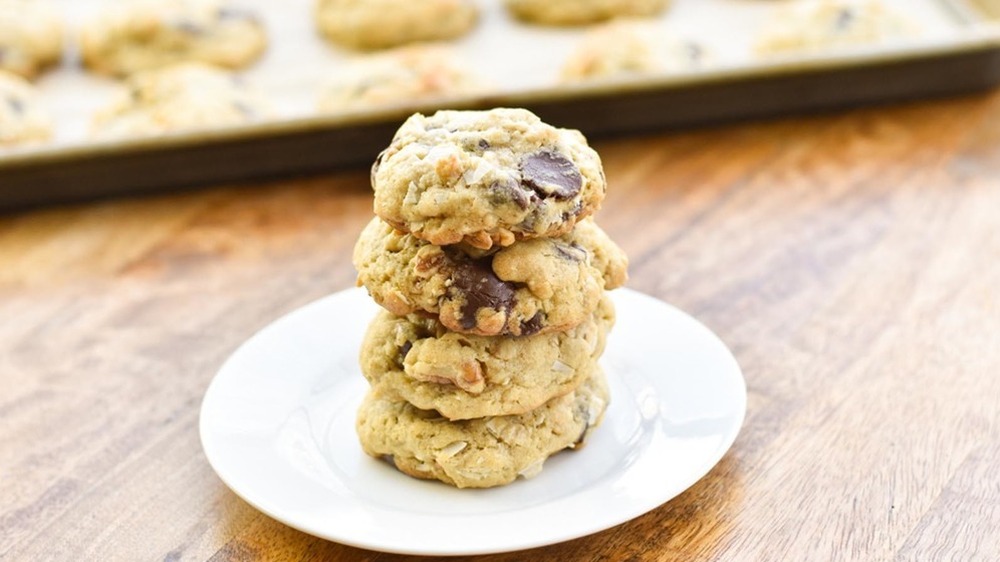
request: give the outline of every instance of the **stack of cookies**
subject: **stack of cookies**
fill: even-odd
[[[372,386],[358,413],[357,430],[365,453],[393,462],[398,469],[417,478],[437,479],[459,487],[492,487],[537,474],[546,458],[563,449],[578,447],[601,420],[610,396],[598,362],[614,320],[614,309],[605,292],[625,283],[627,257],[589,217],[600,207],[607,187],[599,158],[578,131],[554,128],[522,108],[485,111],[441,111],[429,117],[417,114],[407,119],[371,170],[377,216],[364,230],[353,252],[360,282],[384,309],[369,326],[361,351],[361,369]]]

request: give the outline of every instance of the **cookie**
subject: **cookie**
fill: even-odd
[[[266,48],[266,38],[263,26],[257,16],[251,12],[234,8],[222,0],[135,0],[113,3],[101,16],[84,27],[81,34],[82,54],[85,65],[98,73],[121,76],[136,72],[164,67],[174,63],[196,61],[232,69],[245,67],[257,59]]]
[[[448,49],[439,45],[413,45],[374,55],[362,57],[353,64],[337,72],[336,76],[327,84],[318,104],[318,109],[323,112],[331,112],[405,104],[409,105],[465,95],[481,93],[486,90],[484,81]]]
[[[651,22],[638,20],[617,20],[599,26],[588,32],[567,60],[562,70],[562,81],[567,82],[603,78],[626,78],[630,76],[637,76],[684,72],[704,67],[710,60],[708,51],[699,43],[670,36],[665,30],[660,29]]]
[[[416,315],[398,317],[383,311],[370,323],[360,353],[362,371],[367,380],[384,394],[396,396],[422,409],[434,410],[451,420],[525,413],[556,397],[569,392],[592,374],[605,347],[606,336],[614,322],[614,306],[605,295],[590,318],[570,330],[522,337],[492,337],[472,336],[448,331],[438,321]]]
[[[483,488],[508,484],[520,476],[529,478],[537,474],[548,457],[562,450],[581,447],[591,430],[601,423],[608,401],[607,381],[598,368],[597,373],[571,392],[548,402],[536,409],[520,415],[490,417],[452,422],[432,410],[422,410],[404,401],[395,400],[370,390],[359,410],[356,427],[364,451],[370,456],[391,460],[400,471],[417,478],[436,479],[461,488]]]
[[[791,53],[817,51],[880,43],[918,35],[918,29],[901,15],[876,0],[819,0],[792,5],[781,11],[762,32],[755,46],[756,51],[761,54]]]
[[[229,126],[251,122],[270,115],[271,111],[269,104],[226,71],[198,63],[184,63],[161,69],[138,73],[129,78],[114,101],[94,118],[92,135],[100,137],[144,136],[178,131]]]
[[[387,48],[415,42],[445,40],[461,36],[469,32],[476,24],[478,13],[474,1],[467,0],[318,0],[315,7],[315,17],[318,28],[331,41],[350,48],[366,50]]]
[[[58,14],[45,2],[33,0],[0,0],[0,70],[5,70],[32,79],[45,68],[55,64],[61,59],[63,50],[63,26]]]
[[[592,220],[581,222],[573,231],[560,237],[526,240],[487,254],[462,246],[437,246],[396,230],[375,218],[363,231],[354,249],[354,264],[358,271],[358,283],[366,287],[376,302],[392,313],[400,316],[418,312],[436,317],[448,330],[483,336],[508,335],[522,336],[570,329],[586,320],[597,306],[603,291],[621,286],[627,278],[627,260],[624,254]]]
[[[605,196],[606,184],[600,158],[578,131],[551,127],[528,110],[503,108],[486,111],[439,111],[430,117],[414,114],[399,129],[389,147],[380,154],[371,170],[376,214],[397,228],[439,246],[463,242],[487,250],[495,244],[507,246],[519,239],[556,236],[568,232],[576,222],[598,210]]]
[[[582,25],[622,17],[645,17],[654,16],[664,11],[669,4],[669,0],[505,0],[506,6],[510,12],[520,19],[544,25]]]
[[[0,69],[0,147],[8,147],[16,145],[36,143],[48,140],[52,135],[52,122],[38,101],[38,94],[33,86],[20,76]]]

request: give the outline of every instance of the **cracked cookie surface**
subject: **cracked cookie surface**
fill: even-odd
[[[331,41],[348,47],[367,50],[388,48],[409,43],[452,39],[468,33],[475,25],[478,18],[478,11],[474,2],[465,0],[318,0],[315,9],[315,17],[318,28]]]
[[[254,13],[236,8],[221,0],[136,0],[112,4],[102,15],[85,26],[81,35],[81,46],[84,63],[92,70],[109,75],[124,76],[135,72],[157,68],[180,62],[197,61],[232,69],[245,67],[258,58],[266,48],[266,35],[261,21]]]
[[[627,278],[627,260],[624,254],[591,219],[583,221],[570,232],[559,237],[527,240],[487,253],[465,246],[437,246],[395,229],[376,218],[363,231],[354,249],[354,264],[358,271],[358,279],[378,304],[398,316],[421,312],[434,316],[449,330],[476,335],[525,335],[566,330],[584,322],[597,306],[604,291],[622,286]]]
[[[574,224],[598,210],[605,196],[606,184],[600,158],[578,131],[552,127],[527,110],[502,108],[485,111],[440,111],[430,116],[414,114],[400,127],[389,147],[381,153],[372,169],[372,184],[375,194],[374,212],[393,226],[439,246],[463,242],[481,249],[513,244],[516,240],[557,236],[572,230]]]
[[[21,76],[0,70],[0,147],[4,147],[45,141],[52,137],[52,121],[39,103],[37,90]]]
[[[472,336],[448,331],[437,321],[415,315],[399,317],[383,311],[371,323],[364,339],[360,355],[362,371],[367,380],[383,395],[398,397],[422,409],[434,410],[451,420],[526,413],[555,397],[571,391],[594,372],[605,345],[607,334],[614,322],[614,308],[609,298],[604,296],[591,317],[571,330],[524,337],[494,337]]]
[[[432,410],[422,410],[404,401],[392,399],[373,390],[368,393],[359,410],[356,427],[363,449],[368,455],[388,460],[404,473],[417,478],[438,480],[462,488],[482,488],[509,484],[519,476],[530,477],[538,473],[549,456],[564,449],[579,447],[592,429],[600,424],[608,402],[608,390],[605,378],[599,371],[570,393],[554,399],[525,414],[450,421]]]
[[[661,13],[670,4],[669,0],[505,0],[506,7],[518,18],[531,22],[549,25],[582,25],[622,17],[648,17]]]
[[[0,0],[0,69],[31,79],[45,68],[57,63],[62,58],[63,44],[63,25],[57,12],[46,2],[35,0]]]
[[[225,71],[198,63],[184,63],[161,69],[138,73],[129,78],[114,101],[94,117],[93,136],[98,137],[114,137],[143,136],[176,131],[241,124],[253,121],[269,115],[271,111],[269,104],[252,91],[244,87],[238,78]]]

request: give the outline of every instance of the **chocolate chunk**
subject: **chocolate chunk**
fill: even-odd
[[[499,205],[509,202],[512,202],[523,210],[528,208],[533,198],[538,197],[532,192],[527,192],[519,185],[514,182],[493,182],[488,188],[491,203]]]
[[[490,146],[489,142],[484,139],[480,139],[478,142],[478,146],[480,150],[486,150],[490,148]]]
[[[704,56],[704,50],[698,43],[688,42],[684,46],[688,59],[695,64],[699,64],[702,60]]]
[[[256,117],[256,111],[250,106],[240,101],[234,101],[233,104],[234,108],[245,117],[249,119],[252,119]]]
[[[572,217],[578,217],[583,210],[582,201],[578,201],[572,210],[563,212],[561,215],[561,220],[566,221]]]
[[[586,251],[574,242],[568,245],[553,242],[553,247],[560,258],[574,262],[581,262],[585,260],[587,255]]]
[[[383,151],[379,153],[375,161],[372,166],[370,174],[370,181],[373,188],[375,184],[375,177],[378,170],[382,162],[386,152],[384,149]]]
[[[11,96],[6,98],[7,103],[13,113],[20,115],[24,113],[26,108],[24,102],[18,98],[13,96]]]
[[[520,330],[521,328],[521,336],[529,336],[538,333],[543,327],[542,323],[543,317],[541,310],[530,319],[521,323]]]
[[[560,200],[572,197],[579,193],[582,186],[582,178],[579,170],[574,163],[559,153],[547,151],[541,151],[528,156],[521,161],[522,184],[533,189],[541,198],[553,197]]]
[[[477,322],[476,314],[480,309],[487,308],[492,310],[509,312],[515,304],[515,292],[512,285],[499,279],[492,270],[491,265],[492,257],[480,260],[470,261],[458,264],[452,275],[452,298],[457,297],[456,291],[463,297],[465,302],[461,308],[462,319],[461,324],[464,329],[471,329],[475,327]]]
[[[248,11],[230,7],[223,7],[218,9],[217,14],[217,19],[221,21],[228,20],[237,20],[256,21],[257,19],[256,15]]]
[[[206,33],[206,29],[200,24],[187,20],[180,20],[173,23],[173,27],[188,34],[198,36]]]
[[[835,30],[841,31],[845,31],[853,24],[856,17],[856,13],[852,7],[845,7],[840,10],[834,23]]]
[[[397,359],[399,364],[403,364],[407,355],[412,348],[413,343],[407,340],[403,345],[399,347],[399,350]]]

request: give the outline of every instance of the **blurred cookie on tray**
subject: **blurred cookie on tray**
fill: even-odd
[[[272,116],[271,105],[228,71],[200,63],[183,63],[162,69],[138,73],[127,79],[113,103],[95,115],[92,126],[92,135],[99,138],[145,136],[179,131],[214,128],[248,123]]]
[[[82,54],[85,65],[93,71],[110,75],[125,76],[135,72],[163,67],[177,62],[198,61],[233,69],[243,68],[255,61],[265,50],[267,42],[265,30],[261,21],[253,12],[238,8],[222,0],[132,0],[108,4],[99,17],[87,23],[81,32]]]
[[[670,0],[504,0],[507,8],[517,18],[530,22],[545,25],[584,25],[622,17],[652,17],[661,13],[671,4]]]
[[[378,50],[418,42],[450,40],[464,35],[473,29],[478,19],[478,10],[473,0],[318,0],[315,6],[314,15],[318,29],[330,41],[345,47],[362,50]]]
[[[52,121],[39,102],[37,91],[24,77],[0,69],[0,149],[9,148],[14,146],[32,144],[47,141],[52,137]]]
[[[595,27],[586,33],[563,66],[561,76],[562,82],[573,82],[585,80],[635,77],[671,73],[681,73],[699,69],[711,64],[712,57],[708,48],[699,42],[680,38],[661,28],[658,21],[630,19],[612,21]]]
[[[478,94],[488,90],[488,83],[473,70],[470,65],[445,46],[436,44],[418,44],[360,57],[347,66],[337,70],[335,76],[328,81],[320,96],[318,110],[324,113],[334,113],[354,109],[382,107],[403,104],[415,104],[454,97]]]
[[[48,2],[31,0],[0,0],[0,69],[4,70],[32,79],[44,69],[58,63],[62,56],[64,40],[63,26],[59,15]]]
[[[904,15],[879,0],[812,0],[792,4],[781,9],[761,32],[755,44],[755,50],[762,55],[824,51],[885,43],[920,36],[920,29]]]

